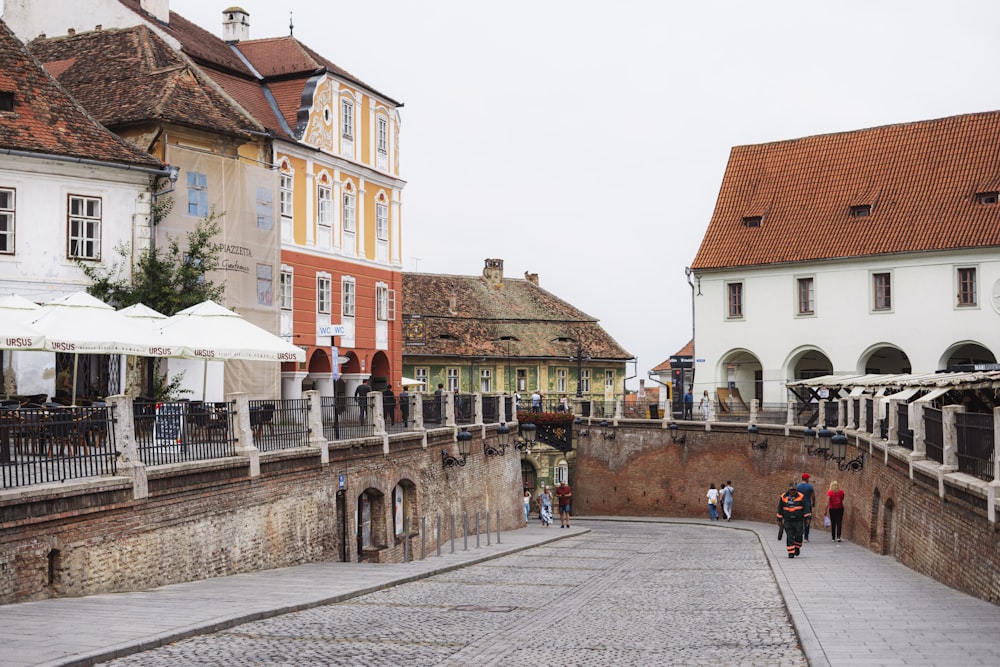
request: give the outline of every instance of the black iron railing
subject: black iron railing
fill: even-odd
[[[287,399],[273,401],[249,400],[249,418],[255,445],[260,451],[271,451],[308,446],[310,434],[309,421],[309,399]]]
[[[0,471],[3,489],[89,477],[115,474],[117,458],[112,407],[98,404],[86,407],[64,407],[53,404],[49,406],[31,405],[13,405],[0,410]]]
[[[365,397],[361,403],[355,397],[341,397],[321,397],[321,413],[324,437],[328,440],[342,440],[368,437],[374,435],[374,417],[372,407],[373,396]]]
[[[983,480],[990,481],[994,480],[994,418],[992,414],[969,413],[957,413],[956,418],[958,467],[960,471],[974,476]]]
[[[148,466],[196,460],[205,460],[235,456],[234,414],[235,403],[225,402],[177,401],[179,402],[133,403],[134,429],[139,459]]]
[[[942,413],[940,409],[926,407],[924,410],[925,442],[927,458],[939,463],[943,463],[943,432]]]
[[[897,415],[897,435],[899,445],[908,449],[913,450],[913,432],[909,427],[908,417],[909,413],[908,404],[902,403],[897,406],[898,410]]]

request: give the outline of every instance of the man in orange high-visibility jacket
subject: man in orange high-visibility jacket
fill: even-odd
[[[788,490],[782,494],[779,500],[777,511],[778,522],[783,525],[786,538],[786,546],[789,558],[793,558],[800,554],[806,520],[811,517],[811,508],[808,501],[802,493],[796,489],[796,484],[793,480],[789,486]]]

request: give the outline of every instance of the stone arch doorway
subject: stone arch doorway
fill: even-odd
[[[746,350],[731,350],[723,355],[716,373],[717,381],[715,387],[709,389],[709,393],[717,404],[718,415],[748,413],[750,402],[755,399],[765,402],[765,393],[762,366],[758,358],[752,353]],[[768,398],[775,402],[783,399],[777,395]]]
[[[857,368],[858,373],[865,374],[906,374],[912,372],[910,360],[902,350],[891,344],[883,343],[871,347],[860,356]]]
[[[881,543],[877,552],[883,555],[892,555],[896,552],[894,522],[894,502],[890,499],[885,502],[883,510],[881,532]]]
[[[378,562],[378,553],[386,547],[385,502],[384,495],[380,490],[369,487],[357,497],[357,548],[359,561],[367,561]]]
[[[372,386],[375,391],[383,391],[391,380],[391,365],[386,354],[380,351],[373,356],[371,364],[371,370]]]
[[[786,364],[786,377],[795,380],[809,379],[833,374],[833,365],[825,353],[815,347],[802,347],[792,352]]]
[[[406,535],[413,536],[419,534],[417,496],[417,486],[409,479],[403,478],[395,485],[393,496],[393,530],[396,541],[401,541]]]
[[[869,547],[875,547],[878,545],[879,521],[881,501],[881,495],[880,491],[877,487],[873,492],[871,501],[869,523]]]
[[[975,341],[965,341],[956,344],[947,349],[939,361],[938,369],[949,369],[956,368],[962,370],[973,370],[973,368],[961,368],[964,367],[996,363],[996,356],[987,348]]]

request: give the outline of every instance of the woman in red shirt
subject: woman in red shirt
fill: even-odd
[[[834,541],[841,542],[842,525],[844,510],[843,502],[845,493],[839,486],[838,481],[832,481],[827,492],[828,502],[828,506],[827,510],[831,523],[831,537]]]

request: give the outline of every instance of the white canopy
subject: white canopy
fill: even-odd
[[[34,312],[39,310],[41,307],[29,300],[16,294],[12,294],[5,297],[0,298],[0,312],[9,317],[23,322],[27,322],[33,319]]]
[[[0,309],[0,349],[17,350],[43,350],[45,338],[43,334],[35,328]]]
[[[185,357],[212,360],[236,359],[268,361],[305,361],[305,351],[246,320],[236,313],[210,300],[181,311],[163,321],[159,329],[165,340],[183,346]]]
[[[402,376],[400,384],[404,386],[411,386],[422,385],[423,382],[413,379]]]
[[[77,292],[48,302],[31,317],[31,325],[45,335],[45,350],[81,354],[116,354],[146,356],[175,356],[176,351],[169,346],[159,345],[159,339],[137,321],[123,316],[111,306],[84,292]]]

